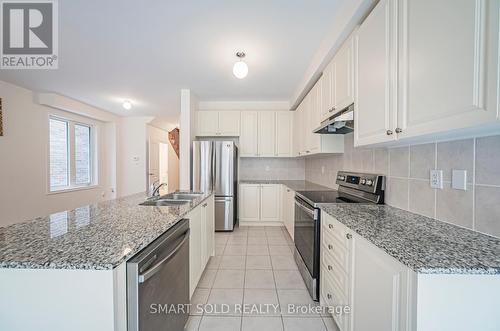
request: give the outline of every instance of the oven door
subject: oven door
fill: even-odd
[[[312,278],[319,278],[319,219],[317,211],[303,200],[296,196],[295,199],[295,223],[294,227],[295,235],[294,239],[296,248],[309,272]]]

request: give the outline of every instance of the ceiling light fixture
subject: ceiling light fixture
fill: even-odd
[[[248,73],[248,66],[242,59],[247,55],[243,52],[237,52],[236,55],[237,56],[239,60],[234,64],[233,69],[233,73],[237,78],[242,79],[246,77]]]
[[[132,103],[130,101],[126,100],[124,100],[122,105],[124,109],[129,110],[132,108]]]

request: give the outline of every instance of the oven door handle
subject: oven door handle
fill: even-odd
[[[314,209],[311,209],[304,205],[299,202],[300,201],[295,200],[295,205],[302,209],[304,211],[314,219],[315,213]]]
[[[184,237],[182,240],[174,249],[171,253],[170,253],[164,258],[152,267],[142,274],[141,273],[138,277],[138,281],[139,283],[143,283],[150,278],[156,273],[160,270],[161,265],[162,265],[172,258],[179,250],[184,243],[189,239],[189,235],[190,231],[189,229],[184,233]]]

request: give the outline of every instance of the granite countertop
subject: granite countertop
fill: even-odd
[[[330,188],[304,180],[273,180],[259,179],[257,180],[240,180],[239,183],[242,184],[281,184],[286,186],[294,191],[313,191],[334,190]]]
[[[0,268],[51,269],[90,269],[99,270],[112,269],[128,259],[140,251],[183,218],[188,212],[213,194],[207,193],[187,204],[178,206],[140,206],[139,203],[144,202],[147,197],[145,193],[141,193],[125,197],[82,207],[73,210],[53,214],[47,217],[37,219],[0,228]]]
[[[402,263],[418,273],[425,274],[500,274],[500,239],[423,216],[385,205],[353,204],[320,204],[319,208]]]

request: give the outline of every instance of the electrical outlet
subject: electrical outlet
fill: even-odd
[[[441,170],[431,170],[430,173],[430,184],[431,188],[443,189],[443,171]]]

